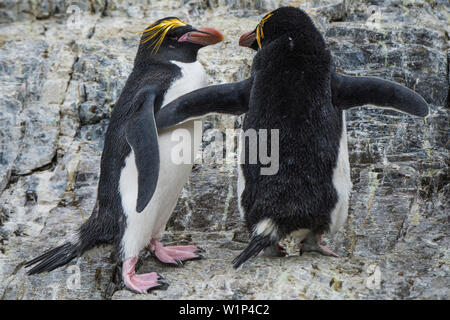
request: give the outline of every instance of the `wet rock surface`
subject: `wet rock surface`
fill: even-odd
[[[373,75],[397,81],[417,91],[430,103],[431,115],[425,120],[387,110],[365,107],[346,112],[353,187],[348,220],[343,229],[325,239],[329,248],[340,254],[341,258],[324,257],[314,253],[298,256],[298,248],[293,239],[283,241],[290,255],[286,258],[257,257],[235,272],[230,262],[245,246],[248,236],[237,211],[236,192],[236,162],[220,164],[205,160],[195,165],[189,182],[184,188],[163,240],[168,244],[196,243],[206,250],[206,260],[188,262],[177,268],[165,266],[143,251],[140,272],[156,271],[164,275],[170,284],[167,290],[138,295],[126,290],[116,291],[111,299],[384,299],[449,299],[449,191],[448,110],[444,106],[448,92],[450,14],[447,1],[282,1],[307,9],[326,38],[340,72],[353,75]],[[242,80],[248,76],[253,53],[236,45],[239,35],[254,28],[266,11],[273,9],[271,1],[187,1],[165,2],[127,1],[79,0],[75,9],[69,1],[47,0],[1,1],[0,11],[0,298],[8,299],[102,299],[113,269],[107,247],[92,251],[66,267],[42,275],[27,277],[21,263],[64,241],[89,217],[95,202],[103,140],[111,111],[131,70],[138,43],[137,32],[153,21],[164,16],[177,15],[198,26],[212,26],[224,32],[225,42],[202,50],[199,57],[209,76],[211,84]],[[213,130],[240,127],[240,117],[210,116],[205,122],[204,147],[211,152]]]

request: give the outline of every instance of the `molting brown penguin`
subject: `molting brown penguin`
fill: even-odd
[[[347,217],[349,196],[351,188],[344,110],[367,104],[390,108],[414,115],[424,117],[428,115],[428,105],[422,97],[413,91],[399,84],[374,77],[351,77],[337,74],[323,38],[307,14],[298,8],[282,7],[266,15],[254,30],[241,36],[240,44],[259,50],[253,61],[251,78],[237,83],[212,86],[194,91],[175,100],[156,116],[157,128],[164,128],[211,113],[246,114],[242,130],[279,129],[279,171],[273,175],[261,175],[262,163],[252,164],[245,162],[240,166],[238,182],[239,207],[251,234],[250,244],[233,262],[236,268],[263,249],[277,246],[278,241],[289,234],[295,233],[301,238],[303,251],[313,250],[328,255],[337,255],[319,243],[324,232],[336,232],[344,223]],[[240,150],[248,156],[249,147],[246,143]]]

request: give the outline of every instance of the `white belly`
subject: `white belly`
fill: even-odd
[[[246,183],[242,168],[241,163],[243,163],[245,159],[242,158],[244,154],[243,148],[244,146],[244,139],[243,130],[240,130],[239,136],[238,151],[237,150],[238,158],[238,165],[237,163],[238,169],[237,190],[238,203],[238,207],[240,214],[241,219],[244,219],[245,215],[244,209],[242,208],[241,201],[241,197],[243,192],[245,188]]]
[[[343,225],[347,218],[348,212],[349,196],[352,188],[352,184],[350,174],[350,168],[348,155],[347,136],[345,117],[345,112],[343,115],[343,130],[340,142],[337,164],[333,172],[333,184],[338,196],[338,201],[331,214],[331,219],[330,232],[333,233],[337,232]]]
[[[202,125],[194,131],[194,121],[188,121],[163,132],[159,134],[160,167],[157,185],[153,196],[146,208],[140,213],[136,213],[136,206],[138,185],[134,151],[128,156],[121,174],[119,186],[124,211],[127,218],[127,224],[122,241],[122,247],[123,259],[137,256],[142,249],[147,245],[152,237],[159,237],[164,230],[167,223],[177,202],[179,195],[191,172],[196,153],[202,140]],[[162,106],[163,106],[180,96],[193,90],[206,86],[207,82],[206,74],[200,62],[188,63],[173,62],[182,69],[183,76],[173,82],[166,94]],[[191,158],[189,163],[175,164],[172,158],[172,151],[175,146],[180,147],[182,143],[183,150],[191,150]],[[191,139],[172,141],[172,133],[177,129],[183,129],[188,131]]]

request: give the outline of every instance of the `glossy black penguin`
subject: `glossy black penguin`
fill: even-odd
[[[202,47],[222,41],[223,37],[217,30],[209,28],[195,28],[176,17],[167,17],[156,22],[144,30],[135,60],[134,67],[114,108],[106,135],[101,161],[101,169],[96,206],[89,220],[80,227],[79,231],[72,240],[28,262],[25,267],[34,266],[27,273],[32,274],[50,271],[67,263],[87,250],[101,244],[114,244],[116,251],[117,262],[122,262],[122,274],[125,285],[136,292],[142,292],[161,286],[162,283],[157,273],[135,274],[135,268],[139,253],[147,245],[159,260],[166,263],[178,264],[183,260],[199,258],[197,246],[185,246],[165,247],[158,241],[175,206],[181,190],[188,178],[192,168],[193,162],[175,164],[170,159],[170,152],[175,142],[171,142],[171,129],[158,134],[153,116],[169,102],[183,94],[207,85],[206,73],[197,59],[197,53]],[[194,132],[194,123],[187,122],[178,127],[201,137],[201,132]],[[199,146],[186,141],[188,149],[196,150]]]

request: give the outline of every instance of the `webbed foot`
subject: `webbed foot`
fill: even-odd
[[[317,235],[311,232],[305,239],[301,241],[300,246],[300,256],[301,254],[302,256],[303,252],[308,252],[313,251],[321,253],[322,255],[338,257],[340,256],[323,245],[321,245],[322,237],[322,235]]]
[[[151,289],[161,289],[167,286],[167,282],[165,280],[162,276],[155,272],[144,274],[135,274],[135,268],[138,258],[133,256],[133,258],[129,258],[123,261],[123,269],[122,273],[124,282],[127,287],[133,291],[140,293],[145,293]]]
[[[179,246],[165,246],[159,241],[153,238],[150,243],[149,248],[151,252],[155,254],[155,255],[161,262],[165,263],[178,265],[182,265],[182,261],[191,260],[201,259],[204,257],[200,253],[205,251],[198,247],[193,245]]]

